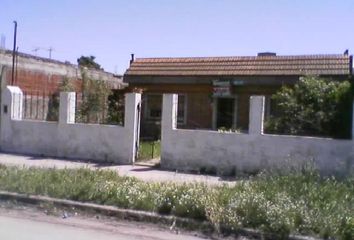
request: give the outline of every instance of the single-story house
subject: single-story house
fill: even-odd
[[[130,90],[141,89],[143,93],[142,112],[142,124],[141,129],[142,137],[159,137],[163,93],[179,93],[178,112],[178,128],[207,129],[232,128],[247,132],[249,117],[249,96],[254,95],[266,95],[266,115],[271,113],[270,96],[284,85],[294,85],[303,75],[315,75],[340,81],[345,80],[352,74],[352,57],[346,51],[344,54],[332,55],[310,55],[288,56],[278,56],[274,53],[261,53],[256,56],[212,57],[164,58],[134,58],[133,54],[130,66],[124,74],[123,82],[128,83]]]

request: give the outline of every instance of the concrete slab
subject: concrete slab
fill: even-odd
[[[110,165],[98,163],[86,162],[78,160],[72,160],[55,158],[13,154],[5,153],[0,153],[0,163],[9,166],[17,166],[47,168],[56,168],[60,169],[67,168],[79,168],[102,169],[107,169],[117,171],[122,176],[128,176],[135,177],[143,181],[156,182],[199,183],[204,183],[210,185],[235,184],[237,181],[226,181],[219,177],[215,176],[183,173],[171,171],[166,171],[147,166],[119,165]]]

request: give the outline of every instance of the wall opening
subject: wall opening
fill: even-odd
[[[235,127],[235,120],[236,116],[235,111],[235,99],[233,98],[218,98],[217,101],[217,121],[216,125],[217,129],[223,128],[227,129],[231,129]]]

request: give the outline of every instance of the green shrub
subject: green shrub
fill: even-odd
[[[265,131],[269,133],[275,133],[297,135],[329,136],[339,138],[350,138],[351,126],[352,92],[350,83],[348,81],[340,82],[333,81],[313,76],[308,76],[300,79],[300,81],[292,88],[285,86],[271,98],[275,101],[275,114],[268,119],[265,124]]]

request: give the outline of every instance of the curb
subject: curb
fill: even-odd
[[[53,198],[44,196],[23,194],[16,193],[3,191],[0,191],[0,200],[13,200],[24,203],[36,205],[45,203],[60,207],[76,208],[76,209],[88,212],[92,212],[110,217],[115,217],[119,219],[143,222],[156,223],[167,225],[171,226],[172,225],[189,229],[194,229],[205,230],[209,229],[209,233],[213,229],[211,224],[207,222],[202,222],[191,219],[184,218],[168,215],[163,215],[151,212],[127,209],[118,208],[113,206],[109,206],[101,205],[90,203],[85,203],[76,201],[61,199]]]
[[[168,215],[163,215],[151,212],[127,209],[124,209],[112,206],[108,206],[90,203],[85,203],[76,201],[53,198],[44,196],[24,194],[2,191],[0,191],[0,200],[14,200],[20,202],[34,205],[43,203],[50,204],[60,207],[76,208],[76,209],[88,212],[92,212],[110,217],[115,217],[119,219],[160,224],[180,227],[189,230],[198,230],[206,233],[210,233],[214,232],[214,228],[211,223],[204,221],[200,221]],[[271,234],[265,234],[260,231],[252,229],[243,228],[235,230],[227,229],[223,232],[259,239],[274,239],[275,236]],[[286,239],[293,240],[319,240],[319,238],[305,236],[291,235]]]

